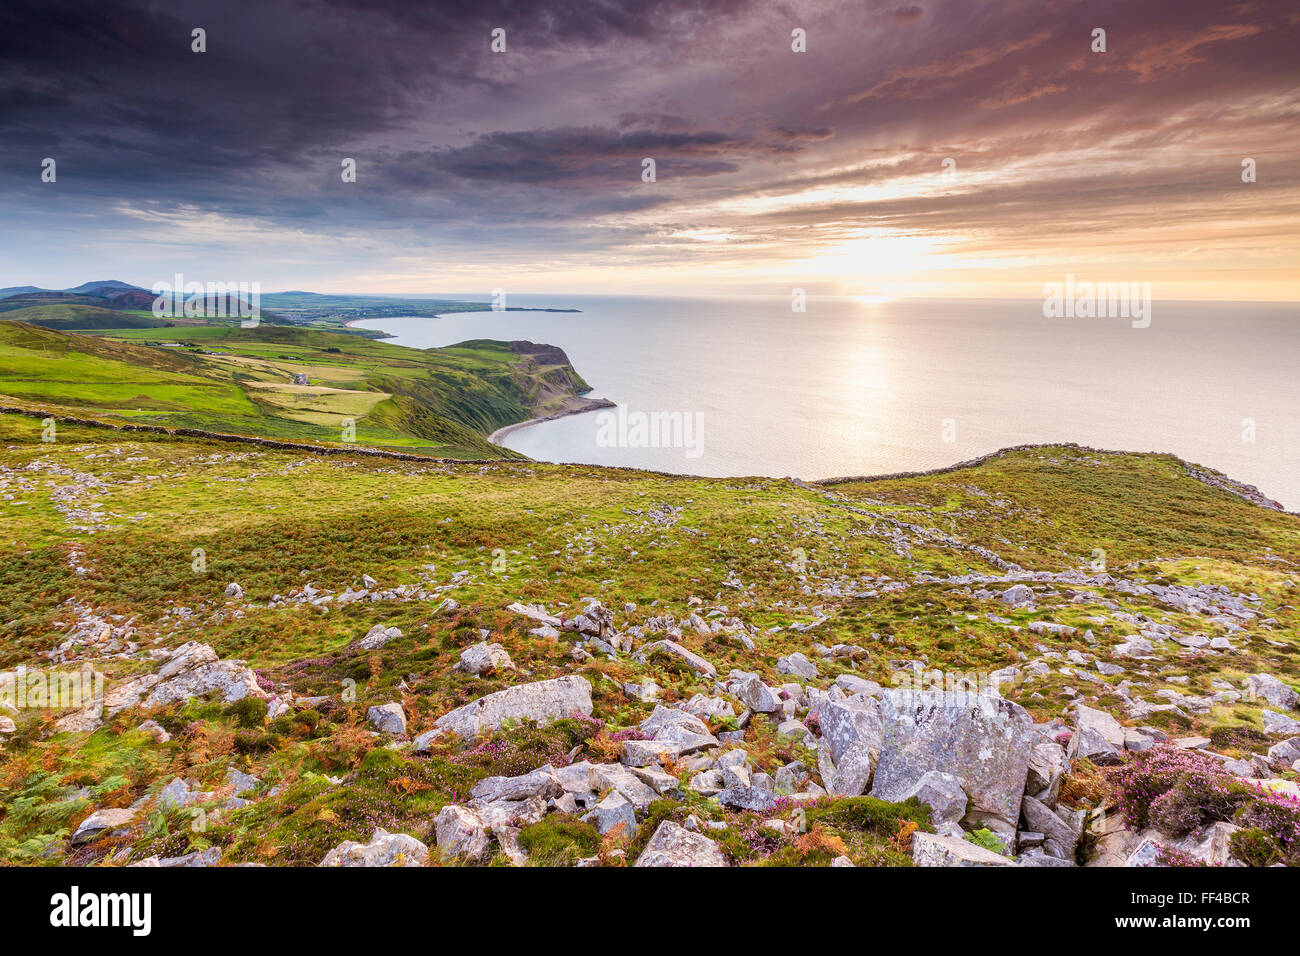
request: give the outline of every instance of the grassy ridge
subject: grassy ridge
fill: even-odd
[[[683,619],[696,599],[751,626],[752,650],[726,635],[686,633],[681,641],[726,673],[733,667],[776,677],[776,658],[799,649],[819,662],[819,687],[844,672],[890,684],[894,661],[921,659],[943,669],[991,671],[1046,649],[1063,654],[1079,642],[1027,631],[1039,619],[1095,628],[1103,648],[1137,630],[1116,609],[1216,636],[1224,629],[1142,597],[1090,587],[1048,589],[1032,608],[1011,608],[925,576],[997,572],[971,543],[1039,571],[1083,568],[1100,545],[1116,576],[1172,583],[1216,583],[1258,595],[1268,626],[1233,636],[1234,654],[1189,658],[1167,653],[1088,688],[1103,706],[1121,706],[1120,682],[1141,679],[1130,692],[1151,700],[1157,688],[1199,694],[1253,672],[1300,675],[1299,518],[1258,508],[1196,481],[1172,458],[1149,455],[1096,456],[1069,447],[1022,451],[958,473],[818,490],[781,480],[690,478],[517,462],[462,466],[328,457],[68,426],[47,444],[35,419],[0,415],[0,607],[0,669],[35,662],[66,636],[76,605],[131,625],[144,648],[202,640],[223,656],[247,660],[270,686],[327,698],[327,705],[268,721],[255,702],[180,704],[151,713],[173,736],[161,746],[136,729],[142,713],[126,710],[89,735],[48,734],[54,714],[24,713],[0,760],[0,862],[88,862],[221,847],[224,861],[312,864],[342,839],[366,840],[376,824],[426,837],[432,815],[489,773],[522,773],[575,749],[592,760],[618,759],[611,733],[636,725],[652,708],[623,693],[627,681],[655,680],[669,702],[713,691],[712,682],[662,659],[572,658],[569,644],[529,633],[534,623],[504,610],[518,599],[570,614],[590,595],[616,610],[621,626],[667,613]],[[749,839],[756,822],[690,794],[681,803],[657,805],[626,849],[631,859],[662,816],[726,818],[730,829],[718,835],[733,862],[824,864],[841,852],[862,864],[907,864],[906,829],[926,825],[923,812],[864,799],[826,802],[810,813],[815,829],[797,840]],[[393,751],[366,732],[365,711],[370,704],[403,701],[413,736],[452,708],[513,683],[571,673],[589,678],[600,728],[566,721],[543,731],[517,727],[478,749],[442,743],[428,756]],[[144,834],[72,852],[63,839],[93,808],[128,805],[180,774],[214,787],[233,765],[283,789],[196,832],[185,815],[153,819]],[[1228,753],[1263,741],[1259,702],[1242,699],[1188,717],[1154,714],[1174,734],[1204,733]],[[592,854],[601,842],[588,825],[555,815],[526,833],[539,863]],[[293,599],[307,587],[336,595],[368,573],[385,589],[404,583],[436,590],[434,599],[312,605]],[[792,759],[816,768],[816,756],[757,717],[744,740],[755,766],[768,772]],[[1003,690],[1041,720],[1064,714],[1073,683],[1055,671]],[[486,631],[509,652],[520,672],[477,678],[452,670],[460,652]],[[351,646],[375,624],[400,627],[405,636],[372,653]],[[150,667],[138,658],[98,659],[111,685]],[[812,644],[858,643],[871,655],[862,661],[817,657]],[[307,344],[295,339],[258,344],[262,357]],[[149,349],[165,373],[191,358]],[[475,348],[460,357],[465,371],[494,357]],[[222,594],[232,580],[247,592],[235,601]],[[356,700],[339,699],[347,681],[356,682]],[[444,594],[460,603],[455,611],[437,610]]]
[[[96,330],[158,328],[168,325],[166,321],[143,312],[123,311],[76,303],[56,303],[47,305],[36,305],[0,312],[0,319],[6,321],[21,322],[57,330]]]
[[[480,341],[448,349],[416,350],[350,335],[269,325],[247,330],[234,325],[114,330],[93,337],[73,335],[17,323],[0,323],[0,394],[48,407],[149,423],[292,440],[359,443],[449,457],[513,457],[510,453],[488,443],[485,436],[500,427],[554,410],[555,403],[587,387],[572,369],[542,366],[496,342]]]

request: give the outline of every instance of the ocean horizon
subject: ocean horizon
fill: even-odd
[[[1300,306],[1295,303],[1154,301],[1149,326],[1137,327],[1128,318],[1046,318],[1041,299],[937,299],[861,300],[850,297],[809,297],[805,313],[793,312],[788,296],[673,297],[511,294],[505,303],[512,309],[580,309],[576,312],[499,311],[357,321],[356,327],[383,330],[393,343],[423,349],[477,338],[522,339],[561,347],[598,397],[622,407],[558,418],[511,430],[501,444],[540,461],[620,466],[713,477],[758,476],[816,479],[936,469],[1014,445],[1068,442],[1112,450],[1171,453],[1250,484],[1291,510],[1300,507],[1300,381],[1293,368],[1300,339]]]

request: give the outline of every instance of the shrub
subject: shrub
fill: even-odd
[[[1129,827],[1138,830],[1152,825],[1173,836],[1185,836],[1218,821],[1233,822],[1246,828],[1233,836],[1232,848],[1237,857],[1256,866],[1266,859],[1300,866],[1300,800],[1231,775],[1213,756],[1163,745],[1132,755],[1125,765],[1106,771],[1115,788],[1119,809]]]
[[[1260,829],[1273,840],[1284,861],[1293,866],[1300,866],[1300,799],[1265,789],[1257,785],[1251,788],[1253,798],[1238,816],[1238,822],[1245,827]]]
[[[1154,865],[1160,867],[1204,867],[1208,865],[1205,861],[1198,859],[1190,854],[1176,848],[1161,844],[1156,851]]]
[[[597,736],[603,726],[601,721],[575,717],[555,721],[543,727],[527,724],[502,730],[474,741],[470,746],[449,758],[452,762],[479,770],[485,776],[513,776],[527,773],[544,764],[560,766],[569,764],[568,753],[574,748]]]
[[[1171,823],[1177,823],[1195,810],[1181,807],[1182,802],[1197,802],[1195,793],[1207,794],[1228,786],[1235,778],[1215,759],[1207,755],[1170,746],[1159,745],[1147,751],[1135,753],[1123,766],[1106,769],[1107,778],[1114,788],[1119,810],[1128,826],[1140,830],[1154,823],[1153,814],[1160,809],[1158,800],[1185,782],[1183,801],[1175,797],[1164,809]]]
[[[1154,801],[1148,812],[1148,820],[1164,833],[1174,837],[1186,836],[1216,821],[1229,820],[1247,798],[1234,783],[1190,774],[1179,779],[1177,783]]]
[[[266,753],[277,749],[281,739],[275,735],[267,733],[259,728],[252,730],[238,730],[234,735],[232,748],[234,752],[242,754],[251,754]]]
[[[1228,841],[1232,855],[1247,865],[1261,867],[1270,866],[1283,860],[1283,855],[1277,842],[1262,829],[1257,827],[1249,827],[1233,833]]]
[[[224,709],[225,716],[232,718],[241,728],[252,729],[260,727],[266,719],[268,709],[267,704],[264,700],[248,696],[227,705]]]

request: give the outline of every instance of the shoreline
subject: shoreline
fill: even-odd
[[[586,413],[597,409],[618,407],[616,402],[606,399],[590,399],[574,395],[571,401],[577,404],[540,417],[533,418],[503,426],[487,436],[488,443],[504,448],[500,443],[501,439],[520,429],[574,415]],[[440,318],[444,316],[497,310],[486,309],[482,310],[461,310],[460,312],[440,313],[432,318]],[[535,309],[517,309],[517,311],[576,312],[581,310]],[[346,327],[352,328],[356,322],[376,320],[359,318],[350,320],[344,323]],[[396,338],[395,333],[383,332],[382,338]]]
[[[586,413],[601,408],[612,408],[617,407],[616,403],[607,399],[589,399],[577,397],[583,404],[579,407],[565,408],[545,416],[534,418],[504,426],[496,430],[488,436],[487,441],[492,444],[500,446],[500,440],[516,430],[574,415]]]
[[[361,446],[318,445],[195,429],[89,419],[39,407],[0,405],[0,415],[11,414],[34,418],[50,418],[70,424],[128,433],[139,433],[254,445],[279,450],[298,451],[328,456],[345,455],[387,458],[406,461],[456,465],[521,464],[517,459],[462,459],[432,456]],[[791,482],[805,488],[833,493],[834,484],[888,480],[897,477],[920,477],[970,468],[1011,452],[1045,448],[1069,448],[1110,455],[1146,455],[1167,457],[1179,462],[1193,479],[1236,495],[1259,507],[1299,517],[1300,511],[1293,511],[1264,495],[1253,486],[1238,481],[1215,469],[1196,465],[1172,453],[1095,449],[1072,442],[1042,442],[1006,447],[978,458],[928,471],[820,479],[812,481],[797,478],[758,475],[732,476],[720,480],[761,479]],[[717,477],[614,465],[593,465],[577,462],[539,462],[552,465],[595,467],[621,472],[658,475],[666,478],[700,479]],[[600,407],[616,407],[616,402],[601,406],[594,405],[505,427],[511,429]],[[1220,479],[1254,492],[1250,495],[1222,487]],[[591,402],[605,402],[609,400],[598,399]]]
[[[381,321],[388,318],[427,318],[440,319],[446,317],[467,314],[477,314],[485,312],[535,312],[558,313],[582,313],[579,309],[536,308],[512,307],[500,310],[492,309],[489,304],[488,308],[478,309],[468,309],[437,313],[430,316],[389,316],[361,317],[347,320],[342,323],[345,328],[353,328],[355,323],[363,321]],[[384,332],[379,338],[395,338],[396,334],[379,330],[372,330]]]
[[[1146,454],[1165,455],[1179,462],[1190,477],[1208,486],[1218,488],[1259,507],[1292,515],[1300,514],[1300,506],[1293,510],[1260,490],[1257,486],[1231,477],[1219,470],[1191,462],[1176,453],[1152,451],[1140,452],[1095,448],[1071,442],[1034,442],[1004,447],[974,458],[922,470],[909,470],[871,475],[837,476],[814,479],[789,478],[794,481],[828,490],[839,484],[876,482],[894,479],[921,478],[950,473],[978,466],[1012,452],[1052,447],[1068,447],[1102,455]],[[606,400],[592,400],[593,404],[519,422],[496,430],[487,437],[489,443],[501,448],[500,440],[516,430],[601,407],[617,407],[617,403]],[[605,465],[600,467],[645,471],[676,477],[704,477],[685,472],[644,469],[623,465]],[[561,465],[583,464],[555,460],[546,463]],[[366,321],[356,318],[345,323],[350,327],[354,321]],[[384,333],[386,338],[396,337],[389,333]],[[439,317],[458,313],[441,313]]]

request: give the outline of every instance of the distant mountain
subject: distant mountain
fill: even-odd
[[[21,295],[39,294],[44,296],[59,295],[88,295],[101,297],[111,295],[121,296],[127,292],[153,296],[146,289],[118,280],[99,280],[84,283],[78,286],[61,290],[52,290],[34,286],[19,286],[0,288],[0,299]]]
[[[64,290],[49,290],[31,286],[11,287],[0,291],[0,313],[34,307],[60,305],[72,305],[114,310],[151,310],[155,298],[154,294],[140,287],[117,280],[97,280]]]
[[[16,286],[12,287],[0,288],[0,299],[6,298],[11,296],[46,291],[34,286]]]
[[[119,280],[99,280],[84,283],[77,287],[60,290],[69,293],[86,293],[90,294],[101,293],[106,290],[128,290],[142,292],[148,292],[145,289]]]

